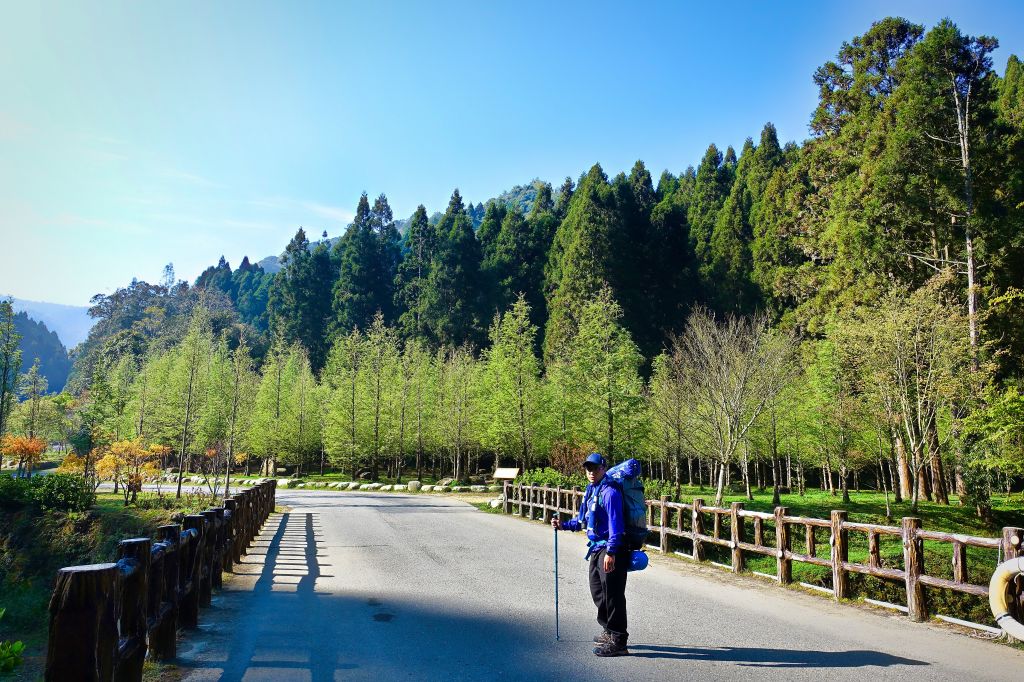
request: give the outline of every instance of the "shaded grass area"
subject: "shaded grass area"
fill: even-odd
[[[138,505],[125,507],[123,497],[112,493],[99,493],[95,505],[85,513],[41,511],[34,507],[4,511],[0,516],[0,605],[8,610],[0,623],[0,640],[23,640],[26,645],[25,663],[8,679],[33,680],[40,678],[44,665],[48,620],[48,604],[57,571],[64,566],[109,562],[116,559],[118,541],[134,537],[152,537],[158,526],[173,522],[176,515],[198,512],[210,506],[210,498],[193,495],[175,501],[173,496],[160,498],[154,494],[141,493]]]

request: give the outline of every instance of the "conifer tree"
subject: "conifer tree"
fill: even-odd
[[[465,211],[460,193],[455,189],[447,210],[436,226],[437,244],[432,260],[424,294],[425,312],[425,325],[432,341],[441,345],[478,341],[480,334],[481,252],[469,217]]]
[[[186,335],[179,346],[172,351],[173,360],[170,369],[169,381],[171,392],[165,408],[169,410],[178,438],[178,475],[176,497],[180,497],[184,473],[192,463],[192,447],[198,425],[207,402],[208,366],[210,357],[213,351],[212,339],[208,330],[208,318],[204,309],[200,309],[193,315]]]
[[[545,337],[545,358],[553,358],[557,353],[557,349],[576,333],[577,317],[584,304],[605,286],[610,284],[612,271],[612,238],[621,228],[613,191],[600,165],[595,164],[581,181],[573,196],[568,212],[557,231],[548,272],[549,288],[552,282],[555,288],[549,295],[549,317]]]
[[[394,288],[399,258],[398,236],[390,208],[384,195],[379,196],[371,210],[365,191],[360,198],[354,220],[336,247],[336,257],[339,262],[339,275],[334,287],[335,333],[345,334],[355,328],[366,329],[371,323],[376,312],[380,311],[388,320],[393,319],[394,303]]]
[[[429,223],[424,205],[419,205],[410,220],[404,247],[405,254],[397,270],[395,289],[396,308],[401,310],[398,323],[404,338],[427,338],[426,315],[426,289],[437,240],[437,236],[433,226]]]
[[[569,346],[567,371],[570,390],[581,411],[581,423],[585,440],[596,444],[600,451],[613,461],[623,453],[637,452],[645,435],[641,416],[643,388],[639,373],[642,357],[638,349],[621,323],[622,309],[613,299],[610,288],[606,286],[599,289],[597,295],[584,305],[579,318],[578,329]]]
[[[271,320],[270,327],[272,334],[288,343],[299,342],[307,351],[314,368],[318,370],[324,363],[329,345],[329,328],[332,315],[332,287],[336,274],[329,251],[324,243],[320,243],[310,251],[309,242],[304,231],[301,227],[287,247],[282,257],[282,270],[273,278],[268,305]]]
[[[537,428],[541,410],[540,363],[535,353],[537,328],[531,323],[529,305],[521,293],[515,303],[503,314],[497,315],[490,331],[491,346],[484,356],[485,368],[484,382],[486,389],[486,417],[482,443],[501,457],[515,458],[521,469],[532,468],[537,444]]]
[[[394,418],[394,390],[400,379],[399,374],[397,338],[393,330],[384,324],[383,316],[377,313],[363,338],[361,385],[356,388],[363,406],[358,430],[366,444],[366,451],[373,478],[377,479],[382,456],[391,446],[398,435]]]
[[[693,186],[692,198],[688,203],[689,236],[698,267],[704,273],[711,260],[711,241],[715,223],[729,190],[726,182],[730,174],[729,170],[724,166],[721,151],[712,143],[708,148],[696,173]],[[700,280],[705,293],[713,285],[704,275]]]
[[[332,348],[323,378],[327,394],[328,405],[325,426],[325,447],[333,465],[349,469],[354,479],[365,455],[358,436],[358,425],[361,415],[358,389],[362,382],[364,346],[362,333],[357,329],[337,340]]]
[[[571,177],[567,176],[560,187],[556,203],[553,210],[559,221],[564,220],[568,212],[569,208],[575,189],[575,184]]]
[[[711,241],[709,262],[701,264],[704,280],[716,282],[710,294],[710,304],[720,312],[751,313],[760,306],[761,298],[753,280],[753,267],[752,244],[755,232],[762,232],[759,226],[762,196],[769,180],[781,163],[781,152],[774,127],[769,122],[763,130],[760,144],[755,148],[749,137],[744,145],[730,193],[718,215]]]
[[[11,300],[0,300],[0,436],[4,435],[9,429],[8,418],[15,403],[18,373],[21,367],[22,353],[19,347],[20,337],[15,330],[13,306]]]

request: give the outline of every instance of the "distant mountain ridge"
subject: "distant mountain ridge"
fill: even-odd
[[[20,299],[12,297],[14,312],[25,312],[30,319],[44,323],[49,330],[55,332],[63,345],[68,349],[72,349],[87,338],[88,334],[95,322],[88,314],[88,307],[82,306],[76,306]]]
[[[20,372],[27,372],[37,359],[40,364],[40,372],[48,379],[48,392],[55,393],[62,391],[72,368],[72,364],[66,349],[55,332],[50,331],[45,323],[31,319],[25,311],[17,312],[14,319],[15,329],[20,338],[19,347],[22,353]]]

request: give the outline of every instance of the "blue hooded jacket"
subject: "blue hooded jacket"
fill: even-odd
[[[608,553],[615,554],[625,547],[625,521],[623,513],[623,500],[621,491],[614,485],[610,485],[603,479],[595,484],[588,484],[577,515],[573,519],[562,522],[561,526],[564,530],[577,531],[586,529],[589,540],[593,543],[606,542]]]

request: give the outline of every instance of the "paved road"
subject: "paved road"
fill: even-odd
[[[816,679],[1012,680],[1024,672],[1024,652],[948,631],[745,580],[657,556],[645,572],[631,575],[627,589],[631,619],[630,658],[594,658],[590,641],[597,628],[585,578],[582,536],[560,533],[561,642],[554,641],[552,553],[552,531],[540,524],[481,512],[458,500],[428,496],[281,490],[278,500],[293,510],[273,516],[240,570],[249,575],[234,578],[201,617],[204,626],[181,642],[179,654],[189,682],[279,680],[531,680],[775,680]]]

